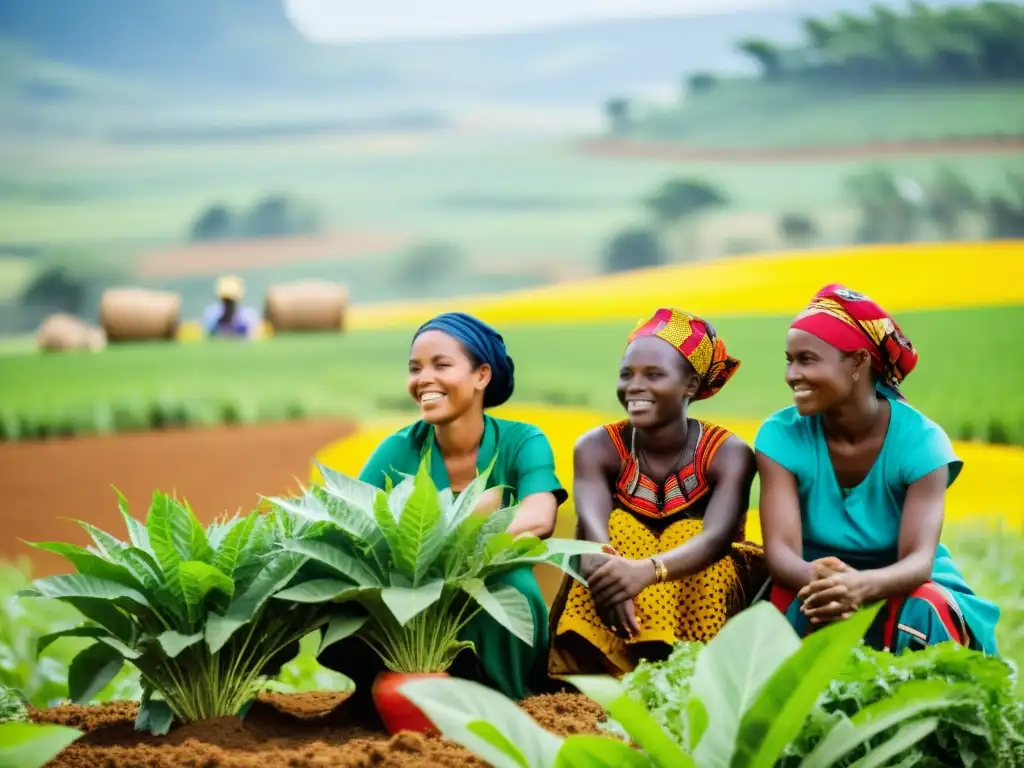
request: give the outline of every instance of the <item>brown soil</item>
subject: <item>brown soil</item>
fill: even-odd
[[[187,499],[201,521],[207,523],[224,512],[249,511],[259,503],[259,494],[269,496],[289,492],[308,481],[312,457],[324,445],[348,434],[355,428],[349,423],[335,420],[290,422],[243,427],[227,427],[64,439],[41,442],[0,443],[0,554],[0,558],[31,556],[35,574],[41,576],[71,570],[64,558],[29,548],[23,541],[63,541],[84,545],[91,543],[82,528],[65,518],[79,518],[123,538],[125,533],[112,484],[127,496],[134,518],[144,519],[154,490],[176,493],[179,498]]]
[[[879,142],[837,146],[751,147],[695,147],[673,142],[618,139],[590,139],[581,141],[578,146],[583,153],[615,157],[626,157],[681,161],[752,162],[809,162],[893,156],[944,154],[983,154],[1020,153],[1024,147],[1024,137],[1007,136],[938,140]]]
[[[70,705],[32,712],[32,720],[81,728],[86,734],[47,765],[51,768],[128,768],[308,768],[330,766],[340,768],[470,768],[487,765],[461,747],[445,739],[404,732],[393,737],[346,722],[345,708],[339,708],[345,694],[320,693],[263,695],[244,719],[223,718],[178,727],[162,738],[134,731],[135,703],[123,702],[87,707]],[[524,702],[523,709],[545,728],[561,735],[594,732],[604,713],[598,705],[578,694],[559,693],[535,697]]]
[[[191,244],[148,253],[140,261],[137,274],[144,278],[186,277],[208,275],[213,276],[228,272],[301,263],[331,261],[396,250],[408,244],[409,237],[393,233],[348,232],[324,235],[270,238],[228,242]]]

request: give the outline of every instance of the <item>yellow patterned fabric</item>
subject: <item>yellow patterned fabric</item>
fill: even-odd
[[[628,640],[618,637],[600,619],[589,590],[577,581],[572,581],[554,632],[548,668],[549,675],[609,673],[617,677],[634,670],[637,662],[629,648],[638,644],[655,642],[671,645],[678,641],[706,642],[715,637],[728,618],[745,608],[767,576],[760,547],[734,542],[731,553],[704,570],[682,579],[652,585],[641,592],[634,601],[640,634]],[[610,543],[622,557],[640,560],[676,549],[702,531],[703,520],[688,518],[671,523],[659,534],[628,512],[618,509],[612,512],[609,521]]]

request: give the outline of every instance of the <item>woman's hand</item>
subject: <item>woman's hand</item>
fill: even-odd
[[[635,560],[611,555],[606,562],[598,568],[588,580],[591,592],[596,604],[600,607],[630,601],[644,589],[654,583],[656,575],[654,565],[649,559]]]
[[[640,633],[640,627],[636,615],[634,602],[630,599],[620,603],[608,606],[598,610],[599,617],[614,634],[623,639],[628,639]]]
[[[812,563],[815,579],[798,592],[797,597],[803,601],[801,612],[808,616],[812,624],[846,619],[863,604],[867,591],[867,580],[863,572],[857,571],[836,558],[824,558]]]

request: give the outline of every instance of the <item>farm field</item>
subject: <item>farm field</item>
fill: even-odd
[[[35,157],[31,150],[3,175],[19,180],[0,199],[0,242],[87,246],[102,250],[118,240],[120,245],[138,251],[182,241],[200,209],[217,201],[247,206],[260,196],[279,189],[321,208],[326,229],[353,228],[393,233],[398,237],[440,237],[457,242],[472,255],[494,264],[503,254],[552,258],[579,263],[592,261],[611,234],[645,216],[640,201],[668,177],[695,175],[720,186],[730,199],[730,211],[828,210],[846,205],[842,184],[846,177],[876,161],[869,155],[791,164],[691,160],[670,165],[641,158],[598,157],[582,151],[572,139],[474,139],[470,137],[430,137],[407,149],[361,154],[322,143],[314,151],[286,141],[233,147],[123,148],[82,148],[71,154],[45,152]],[[998,154],[948,157],[937,155],[885,159],[885,165],[905,175],[928,177],[939,163],[957,168],[969,183],[985,188],[1004,185],[1006,171],[1021,164]],[[99,154],[103,163],[81,160]]]

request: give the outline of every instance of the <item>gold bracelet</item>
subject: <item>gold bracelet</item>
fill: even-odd
[[[655,569],[655,577],[656,583],[662,583],[667,579],[668,573],[667,568],[659,557],[653,555],[650,559],[654,565]]]

